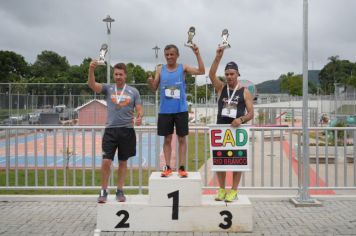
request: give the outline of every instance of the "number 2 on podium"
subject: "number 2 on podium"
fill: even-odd
[[[178,220],[179,210],[179,192],[178,190],[167,194],[168,198],[173,198],[172,211],[172,220]],[[129,213],[125,210],[121,210],[116,213],[116,214],[119,218],[122,214],[123,216],[123,217],[119,223],[114,227],[116,228],[129,228],[131,224],[127,223],[126,223],[129,218]]]

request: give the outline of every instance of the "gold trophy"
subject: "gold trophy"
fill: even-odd
[[[193,44],[192,40],[195,35],[195,26],[194,28],[193,26],[189,28],[188,35],[188,39],[186,44],[185,42],[185,46],[192,48],[193,48]]]
[[[106,44],[102,44],[100,51],[99,58],[97,61],[98,65],[104,65],[106,64],[105,59],[105,57],[108,51],[108,45]]]
[[[221,34],[222,39],[222,43],[220,44],[219,45],[220,48],[225,48],[223,49],[229,48],[231,47],[227,40],[229,36],[228,30],[226,29],[225,28],[222,32],[222,36]]]

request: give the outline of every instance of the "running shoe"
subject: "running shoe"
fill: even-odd
[[[178,172],[178,176],[181,178],[185,178],[189,175],[188,174],[184,169],[179,169]]]
[[[119,189],[117,189],[116,192],[116,200],[119,202],[125,202],[126,200],[126,198],[123,192],[123,190]]]
[[[98,203],[106,203],[108,194],[107,190],[103,189],[100,191],[100,192],[99,196],[97,200]]]
[[[172,169],[167,167],[168,166],[164,166],[163,171],[161,173],[161,177],[170,177],[168,176],[172,175]]]
[[[215,201],[224,201],[225,199],[226,194],[226,190],[221,188],[218,190],[217,196],[216,194],[215,199]]]
[[[229,191],[230,192],[226,194],[225,198],[225,202],[231,202],[237,199],[238,199],[237,194],[237,190],[232,189]]]

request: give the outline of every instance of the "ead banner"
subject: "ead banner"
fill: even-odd
[[[249,151],[249,140],[250,130],[249,126],[245,125],[240,126],[236,128],[229,125],[210,125],[210,155],[213,161],[212,171],[251,171],[251,159]]]

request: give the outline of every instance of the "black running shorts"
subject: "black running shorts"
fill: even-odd
[[[180,112],[182,113],[166,114],[159,114],[158,119],[157,131],[159,136],[166,136],[172,134],[173,134],[174,126],[176,127],[176,134],[181,137],[187,136],[189,131],[188,122],[188,112]]]
[[[116,150],[118,150],[118,159],[124,161],[131,157],[136,155],[136,136],[134,128],[116,127],[112,128],[105,128],[104,135],[102,141],[102,145],[103,159],[109,159],[113,160]]]

